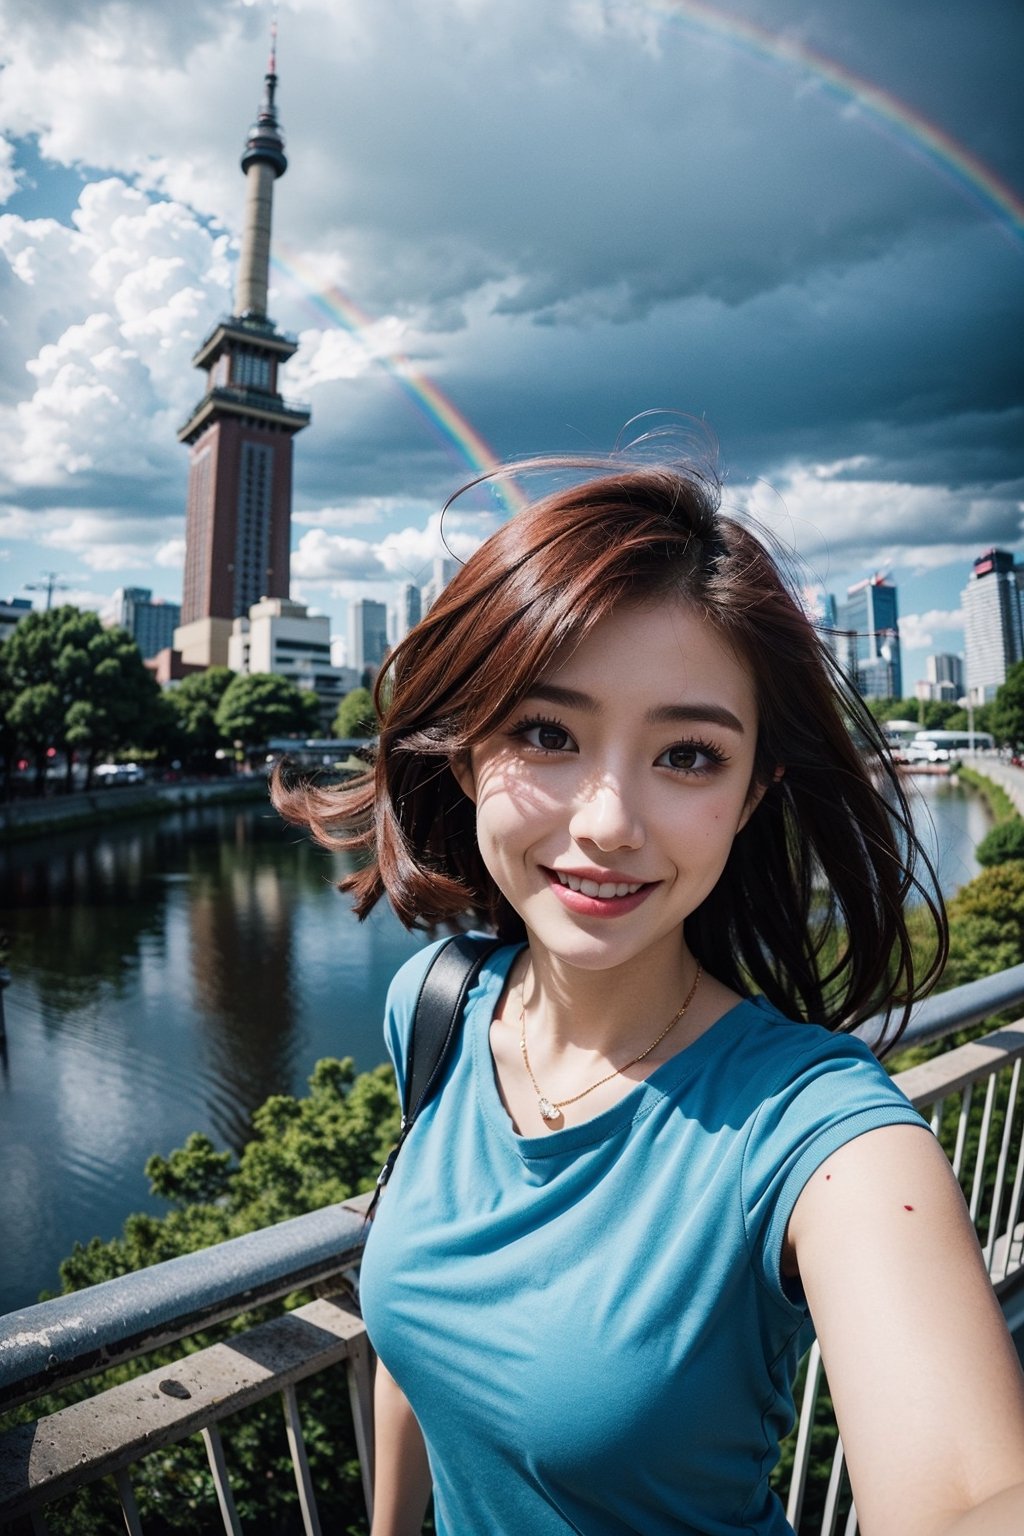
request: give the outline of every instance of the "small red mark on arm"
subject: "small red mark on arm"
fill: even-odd
[[[911,1204],[905,1204],[904,1209],[911,1212],[915,1209]]]
[[[830,1180],[832,1176],[831,1174],[826,1174],[825,1179],[826,1177],[826,1181]]]

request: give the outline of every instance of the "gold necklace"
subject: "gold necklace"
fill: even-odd
[[[684,1016],[692,1001],[702,974],[702,965],[698,963],[697,970],[691,987],[681,1006],[666,1026],[646,1048],[623,1065],[608,1073],[577,1094],[558,1101],[550,1100],[541,1090],[531,1067],[526,1043],[525,992],[522,997],[520,1013],[520,1047],[525,1068],[537,1097],[539,1113],[546,1122],[557,1119],[562,1109],[578,1101],[649,1056]]]

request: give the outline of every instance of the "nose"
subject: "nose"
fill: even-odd
[[[621,848],[635,849],[642,846],[645,837],[642,819],[635,807],[635,799],[628,794],[624,785],[609,775],[581,788],[570,822],[569,833],[577,843],[589,843],[607,853]]]

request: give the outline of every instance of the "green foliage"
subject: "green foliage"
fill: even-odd
[[[350,691],[340,702],[333,725],[334,734],[338,739],[369,738],[377,734],[379,725],[372,697],[368,689],[360,687]]]
[[[871,713],[877,721],[904,720],[917,722],[920,729],[932,730],[946,728],[948,723],[958,712],[958,705],[950,701],[922,700],[915,698],[899,699],[870,699],[865,701]]]
[[[1019,819],[1015,805],[1002,787],[993,780],[972,768],[961,765],[957,770],[958,778],[979,792],[985,800],[996,824]]]
[[[996,865],[984,871],[956,894],[948,906],[951,935],[949,959],[943,977],[943,987],[952,987],[1024,962],[1024,863],[1015,861]]]
[[[1024,662],[1017,662],[1009,668],[1004,683],[998,688],[990,709],[990,729],[998,744],[1004,744],[1015,748],[1024,742]]]
[[[305,731],[308,727],[308,706],[300,690],[287,679],[272,672],[235,675],[225,690],[216,711],[215,722],[222,737],[231,742],[240,741],[246,749],[265,744],[270,737]]]
[[[160,691],[129,634],[119,628],[105,629],[96,614],[67,605],[27,615],[0,650],[11,749],[19,745],[36,761],[37,779],[42,784],[48,747],[62,748],[67,755],[69,783],[71,753],[77,751],[90,771],[101,756],[130,744],[142,746],[152,736],[160,717]]]
[[[217,748],[223,745],[224,739],[216,721],[218,707],[234,675],[229,668],[220,666],[186,676],[167,696],[174,714],[181,754],[188,761],[196,763],[211,759]]]
[[[979,732],[988,732],[993,734],[992,717],[993,703],[975,706],[973,713],[973,728]],[[958,707],[946,722],[946,728],[955,731],[967,731],[971,728],[972,720],[971,716],[967,710]]]
[[[202,1134],[192,1134],[181,1149],[149,1159],[146,1170],[154,1192],[172,1201],[175,1208],[164,1216],[132,1215],[117,1239],[79,1244],[61,1267],[63,1290],[70,1292],[329,1204],[369,1188],[398,1134],[399,1111],[391,1070],[383,1067],[356,1076],[351,1059],[317,1062],[306,1097],[273,1096],[253,1115],[253,1136],[236,1163]],[[252,1536],[288,1536],[300,1530],[295,1486],[277,1397],[231,1418],[222,1427],[232,1486],[244,1528]],[[344,1381],[331,1371],[300,1386],[304,1433],[324,1528],[357,1535],[366,1531],[357,1456]],[[144,1459],[131,1470],[144,1529],[169,1536],[202,1536],[219,1525],[203,1444],[195,1437]],[[55,1536],[103,1536],[120,1523],[107,1487],[95,1484],[46,1513]],[[218,1330],[107,1373],[99,1386],[110,1386],[247,1327],[258,1319],[251,1313]],[[38,1401],[17,1416],[23,1420],[91,1395],[98,1387],[93,1382]],[[287,1307],[307,1298],[290,1297]]]
[[[1024,860],[1024,820],[1018,817],[1004,821],[993,827],[977,846],[976,855],[978,861],[984,868],[1014,860]]]

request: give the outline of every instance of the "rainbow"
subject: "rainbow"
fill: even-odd
[[[404,354],[395,352],[382,355],[374,350],[373,358],[395,382],[415,408],[427,421],[446,448],[453,449],[474,474],[485,474],[499,468],[501,461],[493,449],[451,399]],[[299,254],[286,248],[283,254],[279,244],[271,265],[296,284],[307,303],[335,325],[339,324],[365,347],[365,335],[374,322],[372,317],[337,285],[322,286]],[[501,476],[494,481],[494,492],[511,514],[527,505],[527,499],[511,477]]]
[[[639,8],[657,13],[669,23],[710,34],[756,58],[813,76],[843,105],[854,105],[867,121],[887,132],[900,144],[920,158],[972,202],[997,219],[1015,240],[1024,243],[1024,198],[963,145],[907,103],[793,37],[780,35],[702,0],[639,0]],[[613,5],[613,9],[624,13],[637,11],[637,4]]]

